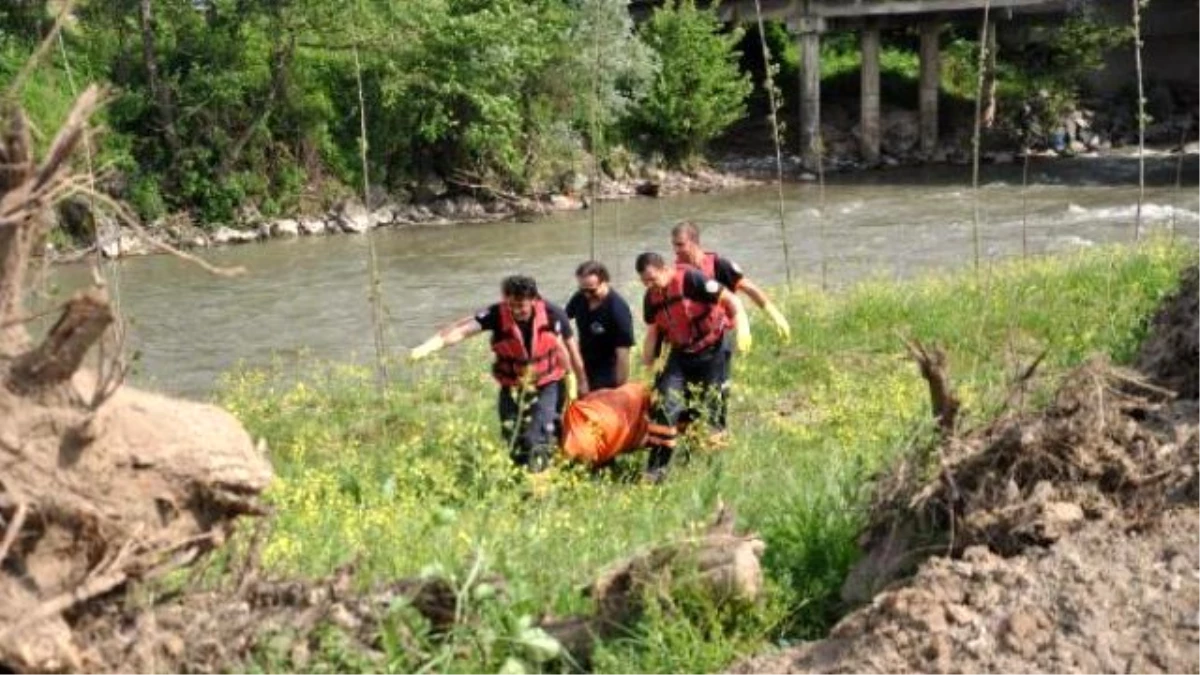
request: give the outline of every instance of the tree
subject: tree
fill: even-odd
[[[116,134],[128,139],[129,151],[137,165],[131,168],[129,197],[143,217],[153,217],[163,210],[190,210],[203,222],[228,221],[244,204],[252,204],[269,213],[289,206],[304,185],[303,148],[320,138],[334,112],[312,70],[297,62],[297,41],[314,34],[326,17],[308,0],[104,0],[91,0],[79,8],[85,32],[75,49],[87,52],[88,60],[106,65],[108,78],[121,92],[109,109],[108,120]]]
[[[554,90],[546,84],[568,55],[565,39],[568,12],[557,0],[431,0],[413,8],[404,3],[393,9],[387,25],[408,37],[372,54],[367,60],[364,77],[371,116],[369,135],[374,146],[372,158],[390,179],[436,175],[450,179],[462,174],[479,181],[520,188],[528,182],[531,140],[565,115],[545,100]]]
[[[8,43],[25,43],[36,44],[40,32],[54,20],[47,13],[44,0],[8,0],[0,5],[0,46],[4,46]]]
[[[740,28],[722,34],[722,26],[713,9],[699,10],[693,0],[674,0],[658,9],[641,30],[640,37],[659,57],[661,66],[647,96],[631,113],[631,131],[644,140],[645,149],[661,151],[672,162],[689,162],[702,151],[708,142],[746,114],[746,99],[753,87],[749,74],[741,72],[738,66],[740,56],[735,47],[744,32]]]
[[[644,97],[659,68],[658,55],[637,37],[628,7],[628,0],[575,0],[572,23],[568,38],[571,45],[571,70],[576,80],[574,87],[586,104],[577,107],[581,117],[575,121],[590,138],[593,124],[601,130],[608,129],[627,115],[633,105]]]
[[[116,166],[122,179],[108,182],[148,220],[168,212],[188,211],[200,224],[224,223],[257,210],[264,215],[298,210],[303,195],[323,207],[362,182],[360,119],[366,117],[366,170],[375,186],[405,188],[434,175],[458,186],[485,185],[508,192],[552,190],[577,166],[581,149],[590,148],[600,155],[631,127],[624,125],[655,77],[658,56],[635,35],[626,0],[340,0],[76,0],[76,28],[66,35],[63,53],[70,55],[73,71],[113,84],[114,98],[102,113],[110,131],[101,141],[100,164]],[[689,93],[686,151],[699,146],[727,123],[728,108],[704,103],[721,89],[672,81],[666,90]],[[20,40],[20,51],[27,53],[47,19],[46,0],[12,0],[0,12],[0,41]],[[731,38],[719,36],[716,19],[705,13],[699,33],[710,42],[695,58],[715,49],[718,70],[731,64]],[[681,72],[695,70],[680,54],[692,36],[659,29]],[[733,79],[734,90],[749,84],[735,69],[715,76]]]

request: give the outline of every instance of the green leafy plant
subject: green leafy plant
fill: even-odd
[[[640,36],[658,55],[662,66],[646,97],[631,113],[630,126],[644,149],[661,151],[672,163],[685,164],[695,159],[709,141],[745,115],[747,98],[753,87],[749,74],[739,71],[738,62],[740,56],[735,47],[742,37],[742,28],[722,33],[722,26],[713,9],[698,9],[693,0],[678,0],[665,4],[641,27]]]

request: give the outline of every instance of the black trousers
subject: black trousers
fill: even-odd
[[[610,389],[618,386],[616,379],[616,369],[615,366],[611,368],[585,368],[590,390]]]
[[[721,344],[721,349],[724,362],[720,379],[718,384],[719,390],[719,396],[710,399],[709,419],[712,426],[719,430],[725,430],[727,423],[727,416],[730,391],[732,364],[734,353],[734,334],[730,331],[726,332]]]
[[[515,464],[529,468],[533,472],[542,471],[548,466],[557,443],[557,420],[559,413],[560,383],[556,381],[538,388],[512,387],[501,387],[499,392],[498,409],[504,439],[510,450],[510,457]]]
[[[701,353],[691,354],[676,350],[672,351],[656,383],[657,401],[652,411],[648,471],[660,469],[669,463],[674,447],[679,423],[685,419],[693,420],[701,416],[702,409],[708,413],[710,425],[724,429],[724,417],[721,399],[729,362],[727,351],[721,343]]]

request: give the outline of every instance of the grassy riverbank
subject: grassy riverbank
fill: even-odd
[[[1144,319],[1160,298],[1175,287],[1180,269],[1197,257],[1189,248],[1159,243],[1136,248],[1110,248],[906,282],[873,281],[833,296],[806,289],[777,294],[794,330],[791,344],[781,344],[756,312],[754,351],[736,361],[731,448],[717,455],[698,455],[661,486],[650,487],[561,467],[540,485],[511,470],[499,437],[483,341],[468,346],[474,357],[466,368],[436,362],[398,371],[389,390],[377,394],[370,371],[350,367],[279,364],[273,370],[233,373],[219,398],[257,436],[267,438],[279,479],[271,494],[278,513],[264,551],[266,563],[278,571],[318,574],[355,559],[362,583],[435,571],[463,578],[473,568],[501,574],[509,581],[504,599],[474,599],[483,626],[427,653],[388,647],[387,663],[367,664],[352,660],[332,642],[307,669],[375,668],[392,670],[491,671],[518,665],[535,668],[539,651],[522,638],[520,617],[548,610],[560,615],[586,608],[576,589],[605,565],[637,549],[704,525],[719,498],[736,507],[740,525],[763,535],[769,598],[758,609],[721,617],[697,605],[666,618],[653,616],[626,639],[604,646],[594,668],[617,672],[711,671],[763,643],[817,636],[837,614],[837,589],[854,556],[868,476],[929,433],[927,390],[899,339],[901,335],[944,346],[970,425],[985,422],[1003,399],[1010,379],[1045,349],[1047,355],[1035,388],[1046,391],[1057,373],[1097,351],[1121,361],[1131,356],[1144,330]],[[265,669],[288,668],[282,656],[263,655]],[[624,463],[632,474],[645,459],[641,454]]]

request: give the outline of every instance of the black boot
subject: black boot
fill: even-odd
[[[650,448],[650,454],[646,472],[643,475],[643,481],[648,483],[655,484],[661,483],[666,478],[667,468],[674,450],[668,447],[658,446]]]

